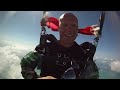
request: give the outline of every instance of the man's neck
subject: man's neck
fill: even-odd
[[[67,48],[72,47],[74,43],[75,42],[71,43],[67,43],[60,40],[59,43],[63,46]]]

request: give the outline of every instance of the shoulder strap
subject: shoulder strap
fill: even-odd
[[[51,44],[56,46],[58,45],[58,41],[55,36],[51,34],[46,34],[45,37],[43,37],[43,39],[46,38],[46,43],[45,46],[42,46],[40,44],[36,46],[35,50],[39,53],[41,54],[46,54],[47,52],[46,52],[47,50],[46,49],[47,49],[47,47],[49,47],[51,43]],[[50,41],[50,43],[49,42],[47,42],[47,40]],[[43,53],[44,51],[45,53]],[[43,50],[41,51],[41,50]],[[45,48],[44,47],[45,47]],[[44,49],[43,48],[44,48]]]

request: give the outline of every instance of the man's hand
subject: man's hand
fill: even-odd
[[[52,76],[45,76],[47,77],[36,78],[39,79],[58,79]]]

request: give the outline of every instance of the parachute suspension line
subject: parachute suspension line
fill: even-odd
[[[105,18],[105,11],[102,11],[99,19],[99,25],[100,29],[98,33],[98,36],[95,37],[93,43],[96,47],[97,47],[99,39],[102,35],[102,30]]]
[[[40,39],[41,37],[42,36],[46,34],[46,30],[44,26],[41,27]],[[39,43],[41,44],[41,38]]]
[[[102,30],[104,22],[105,16],[105,11],[102,11],[99,19],[99,25],[100,29],[97,36],[94,38],[93,44],[97,47],[99,39],[102,35]],[[87,62],[84,66],[84,71],[86,68],[87,64],[91,63],[89,61],[89,60],[91,57],[90,55],[87,59]],[[78,79],[81,75],[81,71],[78,76]]]
[[[40,53],[44,54],[46,50],[46,29],[44,25],[41,25],[41,29],[40,38],[39,45],[41,48],[40,49]],[[43,11],[43,17],[41,21],[44,22],[45,22],[46,11]]]
[[[46,30],[44,25],[41,25],[41,29],[40,38],[39,44],[41,44],[41,36],[46,34]],[[46,11],[43,11],[43,17],[41,21],[44,22],[45,22]]]
[[[97,47],[99,39],[99,37],[96,37],[95,39],[94,37],[93,44],[94,45]]]

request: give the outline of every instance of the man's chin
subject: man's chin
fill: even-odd
[[[73,36],[64,36],[64,38],[70,40],[74,40],[75,37]]]
[[[69,40],[71,39],[64,41],[69,44],[73,44],[74,42],[74,40]]]
[[[74,37],[65,37],[61,39],[63,40],[62,41],[65,43],[71,44],[74,43],[74,39],[75,41]]]

